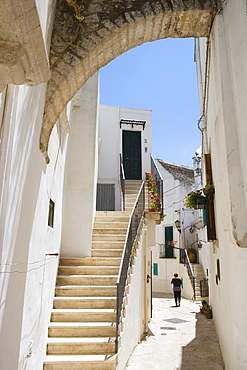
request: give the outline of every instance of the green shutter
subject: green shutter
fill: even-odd
[[[205,209],[203,209],[203,223],[205,227],[207,224],[207,210]]]
[[[153,263],[153,275],[158,275],[158,263]]]
[[[165,228],[165,246],[166,244],[165,251],[165,258],[172,258],[174,257],[173,252],[173,247],[168,245],[168,241],[169,242],[173,241],[173,226],[168,226],[166,227]]]

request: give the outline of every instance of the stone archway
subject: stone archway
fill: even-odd
[[[196,37],[204,37],[208,36],[211,23],[217,7],[217,0],[129,0],[125,1],[117,0],[102,1],[90,0],[58,0],[50,53],[51,73],[51,78],[48,83],[44,116],[40,142],[40,148],[48,164],[49,159],[47,154],[50,134],[56,121],[66,105],[91,76],[95,74],[98,70],[123,53],[145,42],[171,37],[175,38]]]

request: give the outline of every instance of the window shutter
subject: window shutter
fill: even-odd
[[[207,208],[206,206],[207,224],[207,233],[208,241],[216,240],[216,228],[215,221],[214,200],[214,194],[207,194],[206,197],[206,202]],[[213,184],[212,170],[211,161],[211,155],[209,154],[205,154],[204,159],[205,164],[206,180],[206,184],[214,185]]]

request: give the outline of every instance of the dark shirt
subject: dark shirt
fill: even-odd
[[[173,278],[171,282],[173,285],[173,290],[176,291],[181,291],[181,288],[182,282],[180,278]]]

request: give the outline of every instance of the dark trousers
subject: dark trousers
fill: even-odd
[[[181,291],[174,291],[174,297],[176,306],[178,304],[180,304],[181,298]]]

